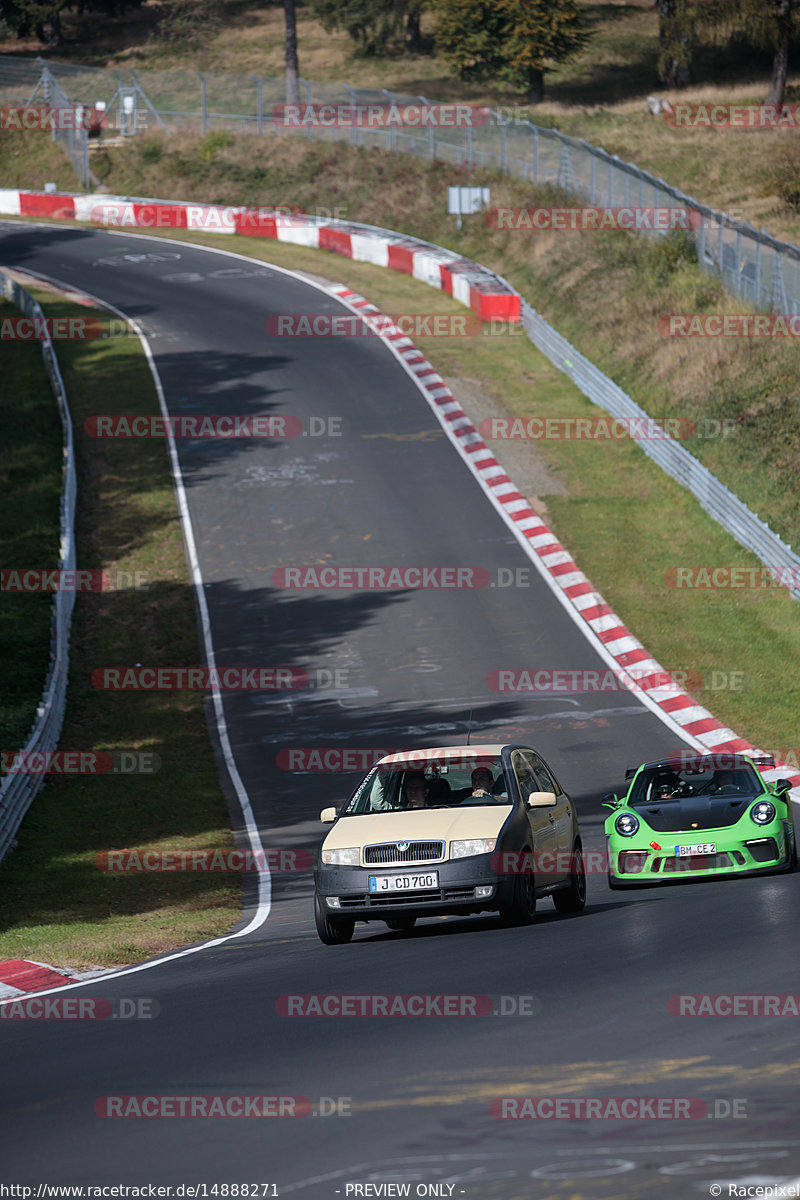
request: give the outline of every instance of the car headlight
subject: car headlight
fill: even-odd
[[[346,848],[323,850],[321,856],[323,864],[330,865],[343,865],[356,866],[360,864],[360,856],[361,852],[360,847],[354,847],[350,848]]]
[[[627,837],[631,837],[635,835],[639,828],[639,820],[634,814],[627,812],[621,814],[616,818],[615,825],[616,831],[622,836]]]
[[[763,800],[758,802],[751,808],[750,813],[751,818],[757,825],[765,825],[771,822],[775,818],[776,810],[774,806],[770,801]]]
[[[450,859],[456,859],[463,858],[483,854],[490,853],[495,850],[496,842],[496,838],[490,839],[473,839],[452,841],[450,845]]]

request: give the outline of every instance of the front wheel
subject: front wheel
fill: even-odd
[[[406,932],[414,928],[416,921],[416,917],[405,916],[388,919],[384,922],[390,930]]]
[[[520,873],[515,877],[511,901],[506,904],[501,904],[499,912],[501,920],[504,924],[513,926],[524,925],[530,925],[535,920],[536,906],[535,879],[533,873]]]
[[[319,895],[315,893],[314,908],[315,923],[319,939],[326,945],[337,945],[350,943],[354,932],[355,920],[351,918],[342,918],[338,919],[329,917],[323,907]]]
[[[586,880],[581,849],[576,843],[572,853],[572,870],[570,876],[569,887],[553,893],[552,897],[557,912],[565,914],[575,914],[584,910],[586,899]]]

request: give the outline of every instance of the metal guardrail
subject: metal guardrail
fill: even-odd
[[[49,753],[56,749],[61,731],[66,703],[70,627],[75,599],[75,591],[59,590],[54,593],[51,617],[51,639],[50,658],[42,698],[23,753]],[[63,429],[63,457],[60,517],[59,567],[64,570],[76,569],[76,554],[74,528],[77,488],[72,425],[63,381],[51,339],[46,335],[42,340],[42,354],[58,405]],[[41,788],[46,777],[42,774],[11,773],[0,779],[0,862],[7,852],[30,805]],[[4,273],[0,271],[0,293],[26,315],[44,324],[45,318],[41,307],[26,290]]]
[[[668,475],[691,493],[710,516],[743,546],[754,554],[768,567],[786,569],[785,577],[792,581],[789,589],[794,599],[800,600],[800,557],[732,492],[676,440],[669,438],[638,439],[638,446]],[[653,421],[644,410],[544,320],[526,301],[522,302],[522,324],[532,342],[558,369],[568,375],[585,396],[615,417]]]
[[[724,286],[758,308],[793,314],[800,314],[800,248],[715,210],[646,171],[580,139],[522,120],[509,121],[488,109],[488,124],[416,130],[394,126],[376,129],[357,124],[290,129],[275,122],[274,109],[285,102],[285,78],[170,70],[137,72],[85,67],[45,60],[0,56],[0,105],[31,97],[47,77],[74,104],[93,105],[101,99],[107,108],[111,125],[123,133],[140,132],[157,123],[169,132],[226,129],[257,135],[301,136],[387,150],[456,164],[493,167],[538,184],[552,184],[595,205],[693,209],[702,219],[694,233],[700,267],[720,277]],[[438,105],[424,97],[303,80],[304,102],[313,105]],[[88,151],[77,138],[74,145],[64,143],[84,184],[88,186]],[[660,231],[642,231],[659,237]]]

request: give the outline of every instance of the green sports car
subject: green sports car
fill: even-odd
[[[611,889],[733,874],[766,874],[793,870],[797,863],[797,848],[792,816],[791,783],[783,778],[772,784],[766,783],[756,766],[774,767],[774,759],[733,754],[698,755],[688,752],[626,771],[630,786],[623,799],[614,794],[603,797],[604,805],[614,810],[605,823],[608,851],[608,879]]]

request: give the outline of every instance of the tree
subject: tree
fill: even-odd
[[[419,53],[422,44],[420,19],[425,0],[311,0],[311,8],[327,31],[343,29],[358,45],[363,56],[384,53],[390,45],[403,42],[408,52]]]
[[[708,24],[726,25],[734,35],[745,39],[750,45],[771,51],[773,56],[770,83],[764,104],[781,107],[784,101],[791,43],[800,33],[800,9],[796,0],[711,0],[703,15]]]
[[[422,49],[421,16],[424,0],[408,0],[406,16],[405,41],[407,51],[412,54],[419,54]]]
[[[299,69],[297,43],[295,0],[284,0],[285,32],[286,95],[286,105],[299,105]]]
[[[769,90],[765,101],[767,105],[783,106],[788,69],[789,44],[793,31],[793,0],[774,0],[770,6],[773,11],[773,40],[775,49]]]
[[[695,15],[688,0],[654,0],[659,16],[659,40],[660,50],[658,62],[659,79],[665,85],[671,87],[685,87],[693,81],[693,57],[695,45]]]
[[[542,100],[545,74],[555,64],[565,61],[584,47],[591,35],[582,6],[575,0],[433,0],[437,18],[436,41],[451,69],[458,77],[466,81],[500,83],[525,91],[530,104]]]
[[[771,77],[765,104],[779,107],[783,105],[788,71],[789,50],[792,37],[797,34],[800,23],[794,0],[741,0],[734,18],[745,35],[755,45],[772,50],[773,54]]]
[[[67,0],[4,0],[2,17],[7,27],[18,37],[27,37],[34,34],[47,49],[57,49],[65,44],[61,24],[61,14],[67,6]]]
[[[47,49],[58,49],[65,44],[61,21],[63,15],[71,8],[75,8],[75,0],[2,0],[2,21],[10,32],[18,37],[36,36]],[[139,7],[143,0],[80,0],[79,10],[109,17],[114,17],[129,9]]]

